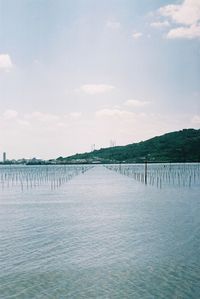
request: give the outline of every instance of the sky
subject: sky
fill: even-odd
[[[9,159],[30,158],[36,157],[46,159],[69,155],[109,146],[113,144],[124,145],[185,128],[200,128],[200,0],[90,0],[0,0],[0,159],[5,150]]]

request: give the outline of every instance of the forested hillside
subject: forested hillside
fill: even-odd
[[[147,159],[150,162],[200,162],[200,130],[190,129],[185,129],[180,131],[168,133],[163,135],[152,138],[148,140],[137,143],[130,144],[125,146],[119,146],[111,147],[93,151],[89,153],[77,154],[69,157],[63,158],[61,157],[56,160],[62,162],[76,162],[88,163],[92,162],[103,163],[122,162],[127,163],[142,162]]]

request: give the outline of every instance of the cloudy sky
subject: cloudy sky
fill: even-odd
[[[107,147],[113,140],[118,146],[135,142],[168,132],[185,128],[200,128],[200,0],[100,0],[0,0],[0,157],[5,150],[9,158],[33,157],[50,158],[69,155],[78,152],[90,151],[92,143],[96,148]]]

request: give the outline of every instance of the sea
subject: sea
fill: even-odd
[[[200,299],[200,204],[199,163],[197,173],[191,172],[188,183],[180,184],[181,174],[179,178],[179,184],[147,184],[121,172],[121,165],[109,169],[102,165],[80,166],[36,166],[0,166],[0,299],[7,299],[40,299],[59,299],[66,298],[73,299],[104,298],[127,299]]]

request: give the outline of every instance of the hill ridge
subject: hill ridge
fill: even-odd
[[[73,163],[140,163],[147,159],[150,162],[200,162],[200,129],[196,129],[190,128],[172,132],[166,133],[160,136],[156,136],[147,140],[122,146],[119,146],[104,148],[90,152],[82,153],[73,155],[65,158],[61,157],[57,159],[58,162]]]

